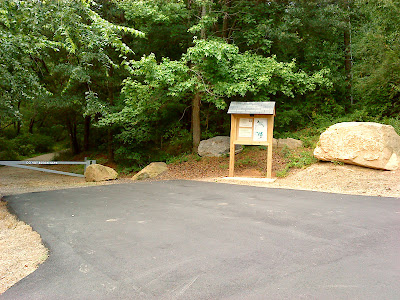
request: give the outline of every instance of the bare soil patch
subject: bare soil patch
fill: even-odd
[[[168,171],[156,178],[157,180],[182,179],[198,180],[213,179],[228,176],[229,170],[229,157],[204,157],[200,159],[197,156],[189,155],[180,159],[185,161],[178,161],[168,165]],[[267,155],[267,151],[257,147],[248,147],[242,152],[236,155],[235,160],[235,176],[248,177],[266,177]],[[273,156],[272,174],[275,176],[277,172],[283,170],[287,162],[287,160],[280,152],[274,151]]]
[[[291,169],[287,177],[279,178],[273,183],[250,181],[233,181],[222,180],[226,183],[280,188],[297,189],[337,193],[363,195],[391,197],[400,197],[400,169],[395,171],[389,171],[377,170],[351,165],[344,165],[327,162],[318,162],[306,168],[300,169]],[[228,177],[228,170],[229,158],[203,158],[198,161],[190,157],[187,161],[180,161],[169,165],[169,171],[156,178],[165,180],[174,179],[186,179],[219,182],[224,177]],[[235,177],[265,177],[266,169],[266,151],[258,149],[254,149],[236,155]],[[273,178],[278,172],[283,170],[288,160],[278,151],[274,151],[273,156]]]

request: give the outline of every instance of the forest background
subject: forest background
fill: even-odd
[[[201,140],[218,135],[229,135],[230,120],[226,112],[231,101],[275,101],[277,111],[274,136],[279,137],[298,137],[310,146],[326,127],[341,121],[374,121],[392,125],[400,132],[400,0],[339,0],[335,1],[285,0],[266,1],[258,0],[122,0],[30,1],[2,0],[0,4],[0,160],[15,160],[46,152],[70,148],[73,154],[83,153],[89,157],[104,152],[109,162],[115,162],[127,171],[136,170],[151,161],[166,161],[172,157],[195,150]]]

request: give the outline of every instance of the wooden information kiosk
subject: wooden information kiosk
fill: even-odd
[[[271,179],[272,175],[272,149],[273,131],[275,111],[275,102],[269,102],[231,102],[228,112],[231,116],[230,152],[229,177],[234,177],[235,149],[235,145],[263,145],[268,147],[267,160],[267,178]]]

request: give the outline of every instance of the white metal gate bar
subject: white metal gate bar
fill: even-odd
[[[14,167],[27,169],[39,171],[64,175],[79,177],[84,177],[84,175],[68,172],[66,172],[54,170],[42,168],[34,167],[31,165],[84,165],[84,170],[86,170],[86,167],[92,164],[96,164],[96,160],[87,160],[85,157],[85,161],[81,162],[71,161],[0,161],[0,165],[2,165]]]

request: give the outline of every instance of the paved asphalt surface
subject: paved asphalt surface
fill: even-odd
[[[144,182],[25,194],[7,197],[12,210],[39,233],[50,250],[50,257],[38,270],[12,287],[2,295],[0,299],[400,299],[400,199],[343,195],[291,190],[261,188],[190,181],[167,181],[163,182]]]

